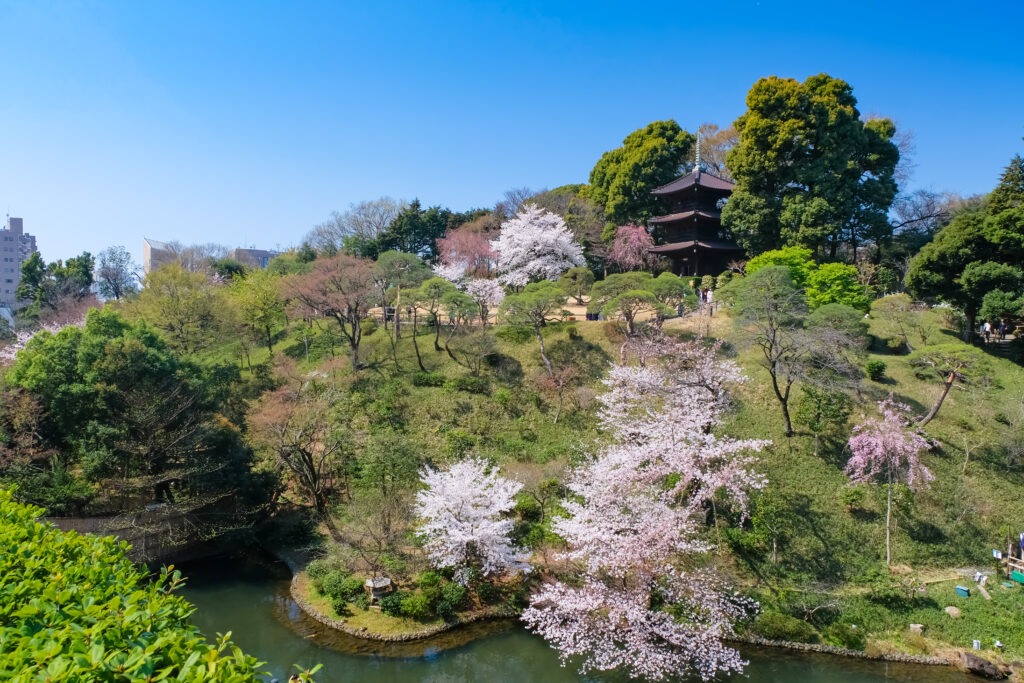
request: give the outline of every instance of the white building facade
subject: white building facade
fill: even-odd
[[[37,249],[36,238],[24,232],[22,218],[8,217],[5,227],[0,230],[0,307],[12,310],[17,307],[16,289],[20,280],[22,263],[30,257]]]

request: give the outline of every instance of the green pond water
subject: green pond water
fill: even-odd
[[[288,596],[288,572],[283,566],[268,562],[224,558],[181,566],[189,580],[183,595],[198,607],[193,621],[209,636],[231,630],[233,640],[247,652],[266,662],[265,668],[284,683],[293,671],[292,663],[307,666],[323,663],[317,683],[452,683],[464,681],[566,683],[570,682],[619,683],[630,679],[616,675],[580,676],[573,667],[562,668],[554,651],[541,640],[509,620],[472,625],[429,640],[408,644],[385,644],[354,638],[322,626],[306,616]],[[902,665],[817,655],[795,654],[785,650],[740,648],[750,663],[743,675],[725,680],[758,683],[872,683],[890,680],[911,683],[966,683],[979,680],[944,667]]]

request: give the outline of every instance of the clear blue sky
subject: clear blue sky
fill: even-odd
[[[313,225],[355,202],[385,195],[460,209],[493,205],[507,188],[526,186],[537,189],[586,180],[595,161],[630,132],[654,120],[673,118],[690,131],[706,120],[726,126],[744,111],[744,95],[758,78],[770,75],[798,78],[824,72],[852,83],[862,113],[886,115],[913,133],[915,170],[908,186],[969,194],[988,192],[1013,154],[1024,152],[1024,3],[867,1],[851,3],[732,0],[728,2],[316,2],[64,2],[0,0],[0,210],[23,218],[47,261],[121,244],[140,257],[142,238],[275,248],[297,244]]]

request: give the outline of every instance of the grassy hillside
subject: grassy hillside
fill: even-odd
[[[871,319],[872,345],[860,362],[883,361],[887,367],[880,381],[865,379],[854,395],[855,407],[849,425],[818,442],[806,431],[785,438],[779,408],[751,337],[723,311],[713,317],[689,317],[666,322],[665,331],[685,336],[703,335],[726,342],[722,348],[744,367],[750,381],[735,388],[735,409],[721,429],[736,437],[770,438],[773,442],[760,456],[769,487],[757,497],[750,520],[720,517],[707,533],[719,544],[715,562],[760,601],[765,613],[750,627],[764,635],[864,647],[888,647],[917,652],[933,652],[943,641],[962,647],[978,637],[1005,642],[1009,654],[1024,655],[1024,637],[1016,636],[1007,617],[1021,608],[1021,590],[990,582],[993,600],[955,598],[953,586],[969,581],[959,573],[977,568],[992,572],[991,548],[1002,548],[1024,528],[1024,499],[1018,494],[1024,473],[1017,456],[1024,413],[1024,373],[1018,365],[986,349],[976,352],[986,358],[964,384],[955,387],[925,432],[936,445],[924,460],[936,477],[930,489],[913,495],[903,488],[895,490],[893,568],[884,564],[885,490],[877,485],[851,486],[843,472],[849,428],[890,393],[922,416],[943,392],[940,377],[911,364],[918,354],[937,347],[965,350],[940,311],[916,312],[909,340],[916,354],[894,351],[892,319]],[[593,410],[602,372],[618,355],[622,336],[616,323],[579,320],[550,325],[544,332],[548,353],[577,368],[575,384],[564,391],[559,411],[557,392],[545,384],[533,331],[498,326],[493,351],[475,374],[433,347],[433,331],[423,328],[417,339],[426,372],[419,371],[408,325],[396,344],[382,327],[367,331],[360,354],[366,365],[356,376],[348,369],[347,351],[326,325],[316,330],[294,328],[278,336],[278,357],[292,358],[298,372],[332,378],[366,398],[367,409],[401,412],[399,429],[413,445],[421,461],[440,465],[472,453],[490,459],[526,484],[527,495],[540,492],[543,482],[560,478],[576,456],[597,440]],[[520,510],[522,538],[540,549],[552,540],[537,530],[535,504],[526,501]],[[225,346],[216,353],[223,359],[234,353],[245,372],[265,373],[266,349],[251,348],[247,357]],[[415,552],[389,559],[391,571],[411,578],[425,568]],[[463,363],[474,355],[471,342],[458,336],[452,342]],[[941,610],[953,603],[964,615],[954,622]],[[908,633],[910,622],[926,624],[925,637]]]

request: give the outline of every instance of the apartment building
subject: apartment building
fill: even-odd
[[[14,310],[17,306],[16,289],[20,279],[22,263],[30,257],[37,249],[36,238],[24,232],[23,225],[23,218],[8,217],[5,227],[0,230],[0,308]]]

